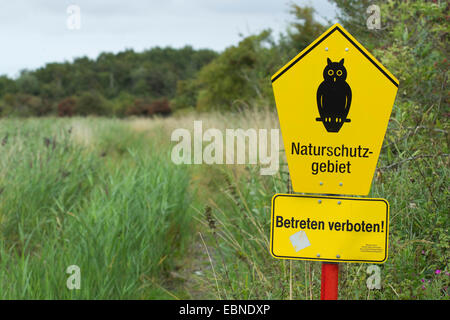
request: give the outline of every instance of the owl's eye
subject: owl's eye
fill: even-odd
[[[339,70],[335,73],[339,76],[341,76],[343,74],[342,70]]]
[[[333,70],[328,70],[328,74],[329,76],[333,76],[334,72]]]

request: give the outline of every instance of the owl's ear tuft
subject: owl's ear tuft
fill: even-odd
[[[330,65],[332,64],[332,62],[328,57],[327,59],[327,64]]]
[[[345,64],[344,63],[344,58],[342,58],[339,63],[341,65]]]

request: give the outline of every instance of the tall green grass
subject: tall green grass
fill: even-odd
[[[273,112],[259,111],[230,114],[187,115],[182,118],[126,120],[96,119],[60,119],[0,120],[0,282],[0,299],[136,299],[185,297],[191,298],[250,299],[320,299],[320,263],[274,259],[269,253],[270,205],[273,194],[287,191],[288,169],[284,162],[275,176],[261,176],[258,166],[203,165],[186,167],[173,165],[170,159],[170,132],[176,128],[192,128],[194,120],[204,119],[207,127],[223,128],[277,128],[277,117]],[[367,264],[340,263],[339,294],[341,299],[448,299],[450,242],[448,230],[450,224],[448,183],[450,174],[448,159],[447,129],[435,128],[425,118],[418,127],[398,117],[390,122],[369,196],[387,198],[391,207],[390,222],[389,257],[385,264],[380,265],[381,289],[368,289]],[[70,275],[65,272],[69,265],[79,265],[81,273],[81,290],[68,290],[65,284]],[[280,159],[284,159],[284,150],[280,150]]]
[[[188,189],[190,176],[185,168],[173,165],[169,160],[170,150],[160,147],[158,143],[131,131],[126,124],[115,120],[84,119],[66,120],[3,120],[1,124],[0,192],[0,299],[130,299],[171,298],[160,286],[165,275],[174,265],[176,257],[183,252],[190,234],[191,218],[189,208],[190,198]],[[81,273],[81,286],[79,290],[69,290],[65,284],[70,275],[66,271],[69,265],[78,265]]]

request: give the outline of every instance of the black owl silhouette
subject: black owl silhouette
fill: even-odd
[[[350,108],[352,97],[352,92],[350,87],[346,81],[347,71],[344,65],[344,59],[342,59],[338,62],[333,62],[327,57],[327,65],[323,72],[324,81],[319,86],[317,92],[317,104],[320,118],[316,118],[316,121],[321,121],[328,132],[339,132],[345,122],[351,122],[347,118]]]

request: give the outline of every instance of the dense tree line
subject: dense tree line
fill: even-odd
[[[218,54],[211,50],[195,50],[191,47],[187,46],[180,49],[156,47],[140,53],[129,50],[116,54],[110,53],[102,53],[95,59],[90,59],[86,57],[77,58],[73,62],[57,63],[50,63],[39,69],[32,71],[23,70],[15,81],[5,76],[0,77],[0,107],[2,116],[42,116],[56,114],[61,116],[82,115],[112,115],[116,116],[137,115],[147,115],[157,112],[165,113],[170,112],[169,100],[175,96],[178,81],[182,81],[193,77],[201,68],[215,58]]]

